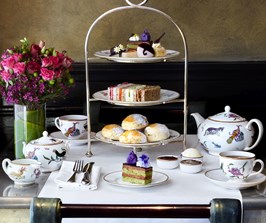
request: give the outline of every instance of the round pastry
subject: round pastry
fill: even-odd
[[[144,134],[146,135],[148,142],[154,142],[162,140],[164,140],[170,137],[170,132],[166,125],[158,123],[154,123],[147,126],[144,130]]]
[[[147,139],[145,135],[141,132],[137,130],[129,130],[125,131],[119,138],[119,140],[121,143],[130,144],[134,144],[147,143]]]
[[[120,135],[124,132],[124,131],[121,126],[120,126],[116,124],[111,124],[104,126],[101,132],[103,137],[113,140],[119,140]]]
[[[151,45],[147,43],[142,43],[138,45],[137,50],[137,56],[140,57],[148,57],[148,58],[156,56],[155,55],[155,51]]]
[[[140,114],[132,114],[128,116],[122,121],[121,127],[125,130],[139,130],[143,129],[149,124],[147,118],[144,116]]]

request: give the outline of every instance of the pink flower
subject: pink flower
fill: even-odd
[[[62,63],[59,57],[55,56],[51,56],[51,59],[53,64],[53,68],[57,68],[61,66]]]
[[[69,58],[65,56],[66,52],[59,52],[52,48],[46,48],[44,41],[40,41],[39,44],[29,44],[28,40],[25,38],[20,41],[21,45],[6,49],[2,55],[0,55],[0,95],[3,96],[8,104],[14,104],[14,103],[27,105],[30,109],[34,109],[38,108],[40,103],[45,103],[49,100],[63,97],[68,94],[70,89],[74,84],[73,79],[70,74],[68,69],[73,61]]]
[[[68,57],[65,57],[63,60],[63,61],[62,65],[66,68],[68,68],[72,65],[73,61],[73,60]]]
[[[41,68],[40,64],[36,62],[32,61],[29,61],[27,65],[27,69],[26,67],[28,73],[31,74],[33,74],[35,72],[39,72],[39,71]]]
[[[12,77],[12,75],[8,72],[4,71],[0,73],[2,78],[5,82],[8,82]]]
[[[42,67],[47,67],[52,66],[53,62],[50,57],[46,57],[42,59]]]
[[[44,80],[48,80],[48,81],[53,79],[55,74],[54,71],[50,70],[46,68],[41,68],[41,74],[40,74]]]
[[[37,56],[41,50],[41,49],[38,45],[34,44],[32,44],[30,50],[30,51],[33,56]]]
[[[56,78],[60,78],[62,73],[62,69],[59,69],[55,71],[55,76]]]
[[[13,67],[14,73],[20,74],[23,74],[25,71],[26,66],[24,62],[18,62],[15,64],[14,65]]]
[[[16,62],[14,58],[15,57],[9,57],[7,58],[1,62],[2,66],[3,67],[5,71],[9,71],[9,69],[13,69],[13,67]]]
[[[18,62],[22,60],[22,54],[15,53],[14,52],[13,57],[16,62]]]

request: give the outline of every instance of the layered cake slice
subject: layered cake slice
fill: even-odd
[[[149,161],[149,157],[145,154],[141,155],[138,159],[135,153],[132,151],[129,155],[127,159],[127,163],[124,163],[122,169],[122,179],[124,182],[128,182],[133,184],[146,185],[151,183],[152,181],[152,173],[153,169],[150,165]]]
[[[151,101],[155,101],[160,99],[160,93],[161,87],[158,85],[151,85],[137,84],[125,82],[114,86],[108,87],[108,96],[109,100],[119,101],[130,102],[140,102]]]

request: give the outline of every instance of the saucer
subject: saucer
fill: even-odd
[[[65,136],[63,135],[61,131],[56,131],[58,132],[54,132],[50,134],[50,138],[51,137],[58,140],[68,141],[71,143],[69,144],[75,145],[79,145],[88,143],[87,133],[85,133],[80,137],[82,138],[76,139],[69,139]],[[95,137],[95,133],[93,132],[91,132],[91,141],[96,141]]]
[[[207,178],[208,179],[215,184],[228,189],[244,189],[255,186],[265,181],[266,177],[264,174],[260,173],[254,176],[249,177],[246,181],[240,182],[233,182],[227,179],[224,175],[221,169],[213,169],[205,172],[205,175]]]

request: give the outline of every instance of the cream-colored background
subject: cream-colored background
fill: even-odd
[[[187,39],[190,61],[227,61],[232,60],[236,61],[255,60],[261,61],[266,59],[266,0],[149,0],[146,6],[153,7],[167,13],[182,29]],[[48,46],[54,46],[58,50],[67,50],[69,55],[77,62],[84,62],[84,44],[87,31],[95,19],[103,13],[113,8],[127,5],[124,0],[0,0],[1,11],[0,16],[0,51],[19,43],[20,38],[26,37],[31,41],[37,42],[41,39],[46,41]],[[106,17],[96,26],[90,38],[89,46],[90,52],[109,48],[119,43],[125,43],[131,32],[141,34],[144,28],[148,28],[152,35],[153,39],[157,38],[162,32],[166,32],[166,36],[162,40],[162,44],[168,48],[175,49],[182,51],[182,46],[177,39],[178,35],[172,24],[162,17],[145,10],[126,10]],[[134,0],[135,3],[141,2]]]

